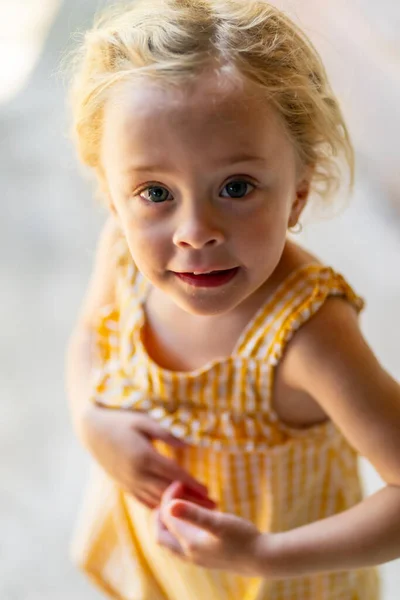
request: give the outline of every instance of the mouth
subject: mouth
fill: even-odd
[[[216,287],[227,284],[229,282],[236,276],[239,270],[239,266],[234,268],[225,270],[218,270],[200,273],[198,272],[174,273],[179,279],[196,287]]]

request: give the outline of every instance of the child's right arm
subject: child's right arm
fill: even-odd
[[[96,318],[101,308],[114,302],[115,278],[115,262],[113,258],[113,247],[118,237],[118,227],[114,218],[110,217],[105,224],[101,233],[96,252],[94,267],[86,294],[73,331],[68,344],[66,360],[66,374],[67,392],[75,430],[81,442],[87,447],[86,424],[86,418],[94,412],[94,405],[88,402],[90,390],[90,374],[96,360],[96,339],[95,330]]]
[[[207,492],[206,488],[194,479],[175,462],[159,454],[153,446],[152,440],[160,439],[173,446],[180,447],[185,445],[147,415],[132,411],[109,409],[96,405],[89,400],[90,392],[91,371],[97,359],[96,352],[95,322],[101,308],[114,302],[115,274],[114,246],[119,236],[118,226],[111,216],[101,234],[96,254],[94,269],[84,301],[68,345],[66,360],[66,376],[67,392],[74,429],[80,441],[102,467],[126,492],[130,493],[143,503],[152,508],[158,505],[164,491],[175,480],[181,481],[200,494],[203,499]],[[205,506],[212,507],[206,499],[202,500],[194,496],[195,501]]]

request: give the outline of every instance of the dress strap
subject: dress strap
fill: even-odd
[[[107,382],[111,376],[115,379],[116,373],[121,370],[122,364],[131,353],[132,347],[131,340],[132,332],[139,322],[141,314],[141,305],[146,294],[148,283],[139,271],[132,259],[125,237],[122,232],[119,232],[112,248],[113,260],[116,271],[116,280],[115,301],[101,308],[97,316],[95,329],[99,363],[98,368],[94,369],[93,376],[94,386],[105,392]]]
[[[364,301],[354,291],[341,274],[337,273],[330,267],[322,265],[308,265],[295,272],[294,276],[289,276],[288,281],[294,283],[288,287],[284,282],[285,292],[278,303],[274,303],[273,311],[264,315],[264,319],[251,339],[251,349],[250,356],[273,365],[277,364],[287,343],[297,330],[319,310],[329,296],[336,296],[343,297],[353,305],[359,313],[364,306]]]

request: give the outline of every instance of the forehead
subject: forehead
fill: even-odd
[[[239,76],[204,73],[191,83],[174,87],[150,80],[143,80],[126,83],[111,94],[104,111],[103,143],[103,153],[107,154],[110,148],[127,159],[131,153],[152,156],[170,152],[171,148],[184,159],[188,152],[203,157],[217,157],[234,147],[260,153],[269,150],[274,153],[280,148],[287,150],[290,145],[283,125],[277,113],[268,103],[264,95],[255,84]]]

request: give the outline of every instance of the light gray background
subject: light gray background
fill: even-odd
[[[0,600],[95,600],[101,597],[69,562],[68,547],[87,474],[88,460],[72,434],[63,384],[64,350],[89,274],[95,241],[104,214],[93,201],[91,184],[80,175],[72,148],[65,135],[67,130],[62,82],[54,76],[71,33],[90,24],[97,2],[93,0],[0,0],[0,42],[2,63],[0,85],[0,179],[2,191],[0,230],[0,265],[2,309],[0,313],[1,348],[0,373],[1,396],[0,413],[0,550]],[[324,41],[331,35],[327,60],[347,102],[345,108],[353,124],[359,159],[356,193],[349,208],[340,218],[309,225],[299,239],[342,272],[369,302],[363,320],[365,335],[388,370],[399,379],[400,367],[398,312],[400,304],[399,260],[400,256],[398,174],[381,168],[399,155],[396,132],[400,120],[392,109],[400,91],[395,78],[376,62],[372,69],[365,56],[365,81],[375,75],[385,85],[374,95],[371,107],[376,109],[376,120],[362,114],[366,106],[354,102],[361,87],[352,84],[355,72],[362,81],[362,74],[346,48],[348,63],[337,61],[343,49],[336,32],[327,32],[326,20],[314,21],[309,31]],[[400,560],[384,567],[385,600],[398,598]],[[392,19],[377,21],[372,0],[364,3],[369,9],[368,17],[382,39],[391,40],[398,13]],[[372,492],[382,484],[370,466],[363,463],[367,489]],[[384,115],[378,145],[370,133]],[[18,83],[18,74],[30,60],[32,70]],[[343,29],[347,17],[337,14],[336,24]],[[353,71],[353,79],[346,75],[345,67]]]

